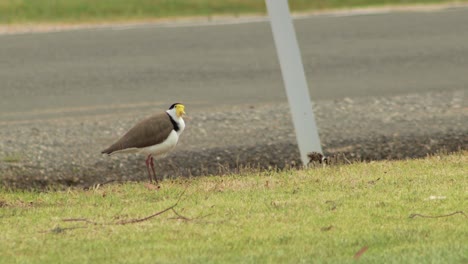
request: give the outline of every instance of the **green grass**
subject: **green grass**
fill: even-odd
[[[0,24],[25,23],[51,23],[64,22],[69,23],[134,20],[151,19],[185,16],[207,16],[224,14],[235,15],[254,13],[265,13],[265,5],[264,0],[151,0],[26,0],[0,0]],[[303,11],[368,6],[389,5],[456,2],[452,0],[313,0],[291,0],[290,4],[292,11]]]
[[[355,263],[354,255],[363,247],[368,247],[358,261],[364,263],[468,263],[468,217],[460,213],[441,218],[408,217],[413,214],[440,216],[467,209],[467,190],[468,152],[451,155],[418,160],[375,162],[297,171],[246,173],[239,175],[170,180],[164,181],[160,191],[152,191],[144,187],[143,183],[112,184],[89,190],[73,189],[47,192],[0,190],[0,263],[264,263]],[[182,197],[175,208],[177,212],[191,220],[177,219],[175,212],[169,211],[143,222],[121,225],[117,222],[148,216],[176,204],[178,197]],[[97,224],[78,221],[66,222],[70,218],[84,218]]]
[[[7,155],[6,155],[1,158],[3,161],[9,163],[13,163],[21,161],[23,157],[24,156],[19,153],[15,153]]]

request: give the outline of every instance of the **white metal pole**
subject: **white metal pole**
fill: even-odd
[[[265,0],[269,16],[282,74],[285,87],[293,119],[296,136],[303,165],[306,166],[308,162],[307,153],[314,151],[322,153],[322,150],[316,124],[304,71],[299,48],[294,28],[290,14],[287,0]]]

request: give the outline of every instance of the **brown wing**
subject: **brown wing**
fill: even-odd
[[[162,113],[148,118],[138,123],[132,128],[121,138],[116,142],[106,149],[100,153],[110,154],[113,152],[130,148],[142,148],[158,144],[164,141],[168,137],[170,133],[173,129],[173,126],[167,113]]]

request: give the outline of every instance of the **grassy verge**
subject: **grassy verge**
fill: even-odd
[[[207,16],[223,14],[236,15],[252,13],[265,13],[265,5],[264,0],[232,0],[228,1],[210,0],[137,0],[133,1],[123,0],[37,0],[33,1],[21,0],[0,0],[0,24],[29,23],[45,22],[49,23],[64,22],[68,23],[114,21],[136,20],[186,16]],[[315,1],[305,0],[291,0],[290,4],[292,11],[304,11],[368,6],[389,5],[438,3],[461,2],[452,0],[319,0]]]
[[[467,190],[468,152],[453,155],[417,160],[367,163],[302,171],[268,172],[220,177],[205,177],[164,181],[161,191],[150,191],[141,183],[114,184],[89,190],[70,189],[66,191],[39,192],[0,190],[0,263],[179,263],[184,262],[207,263],[300,263],[354,263],[356,258],[365,263],[466,263],[468,259],[466,239],[468,235],[467,216],[458,212],[467,208]],[[176,203],[181,198],[174,209],[138,223],[120,224],[131,219],[144,217],[168,208]],[[423,216],[442,216],[438,218],[427,218]]]

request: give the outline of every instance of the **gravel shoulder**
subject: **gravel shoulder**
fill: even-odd
[[[144,104],[112,109],[100,109],[91,113],[82,110],[63,113],[59,111],[37,114],[0,115],[0,181],[3,186],[23,188],[53,186],[87,186],[108,181],[143,181],[147,179],[144,157],[136,154],[126,154],[110,156],[101,155],[100,152],[138,121],[153,112],[163,111],[165,107],[156,107]],[[314,108],[325,155],[342,155],[349,160],[372,160],[416,158],[443,151],[449,152],[468,149],[468,108],[464,99],[465,91],[387,97],[349,98],[338,100],[316,102]],[[175,151],[156,161],[156,172],[159,178],[170,178],[183,176],[220,175],[236,171],[242,168],[282,168],[296,166],[300,161],[287,103],[232,106],[200,107],[191,106],[189,101],[184,103],[191,118],[186,120],[187,127]]]

